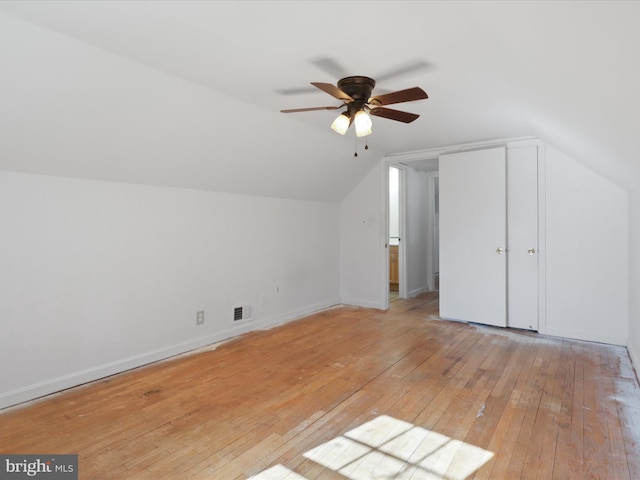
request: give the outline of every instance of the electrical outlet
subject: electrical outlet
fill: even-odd
[[[204,324],[204,314],[205,314],[204,310],[200,310],[202,311],[197,311],[196,316],[196,325],[200,325]]]

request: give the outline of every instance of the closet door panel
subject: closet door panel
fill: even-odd
[[[506,152],[504,147],[483,150],[442,155],[439,160],[440,180],[439,202],[440,208],[440,317],[467,321],[505,327],[507,322],[506,247]]]
[[[509,148],[507,155],[507,190],[508,256],[507,276],[508,288],[508,327],[538,330],[538,174],[537,145],[517,148]]]

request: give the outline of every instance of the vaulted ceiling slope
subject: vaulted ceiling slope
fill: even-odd
[[[475,141],[537,135],[626,189],[637,186],[639,167],[640,64],[638,60],[640,2],[550,2],[254,1],[88,1],[0,1],[0,169],[57,175],[333,202],[339,202],[383,155]],[[311,81],[333,83],[345,75],[365,75],[378,79],[378,92],[421,86],[431,98],[397,107],[422,116],[410,125],[375,117],[367,152],[356,139],[351,132],[342,138],[328,128],[336,112],[319,111],[284,115],[279,109],[337,104],[329,95],[308,86]]]

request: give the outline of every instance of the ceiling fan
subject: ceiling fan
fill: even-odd
[[[371,95],[376,83],[372,78],[361,76],[349,76],[338,81],[337,86],[329,83],[311,82],[312,85],[344,103],[339,106],[333,106],[302,108],[280,110],[284,113],[289,113],[322,110],[335,110],[345,107],[347,108],[336,118],[331,127],[337,133],[344,135],[352,123],[355,123],[356,136],[360,137],[371,134],[372,121],[369,115],[377,116],[405,123],[410,123],[417,119],[420,115],[383,107],[388,105],[424,99],[429,98],[424,90],[418,87],[406,89],[374,96]]]

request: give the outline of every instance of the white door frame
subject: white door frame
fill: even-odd
[[[439,172],[432,172],[427,174],[427,196],[428,200],[427,213],[427,223],[428,237],[430,240],[427,245],[427,287],[428,291],[436,291],[436,285],[435,278],[436,272],[436,259],[438,255],[436,238],[437,234],[435,226],[436,219],[435,210],[435,204],[436,200],[435,191],[435,181],[439,176]]]
[[[399,288],[398,292],[399,298],[407,298],[407,267],[405,242],[406,236],[406,206],[407,202],[406,189],[406,176],[405,171],[406,167],[402,165],[397,165],[395,166],[399,171],[398,183],[399,191],[399,237],[398,257],[399,279]]]
[[[386,256],[385,267],[385,285],[386,307],[388,309],[389,287],[389,243],[390,235],[389,214],[390,210],[389,201],[389,169],[394,168],[398,170],[398,193],[399,195],[398,202],[399,239],[398,252],[399,285],[398,294],[400,298],[407,298],[406,287],[407,283],[406,270],[406,252],[403,241],[406,232],[405,227],[406,223],[405,219],[406,209],[405,166],[391,162],[387,162],[385,166],[385,213],[383,217],[385,226],[385,252]]]
[[[403,246],[403,240],[406,236],[406,205],[405,170],[410,167],[402,163],[423,160],[432,160],[437,159],[440,153],[446,153],[445,149],[434,149],[424,153],[410,154],[400,154],[396,156],[385,157],[383,161],[382,190],[382,216],[383,248],[381,249],[383,261],[383,276],[381,284],[381,305],[384,310],[389,309],[389,250],[388,246],[389,236],[389,168],[393,167],[399,169],[400,211],[399,215],[400,219],[399,235],[401,239],[399,243],[399,298],[407,298],[407,267],[406,250]],[[406,162],[400,163],[399,158],[407,157]],[[432,172],[433,178],[438,177],[438,172]],[[429,185],[433,185],[433,180],[430,178]]]

